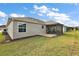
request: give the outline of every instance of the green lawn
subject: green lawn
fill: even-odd
[[[3,41],[4,37],[2,34],[2,32],[0,32],[0,42]]]
[[[75,31],[71,32],[68,32],[61,36],[60,36],[54,38],[50,38],[39,36],[32,37],[20,40],[18,40],[8,43],[4,44],[0,44],[0,55],[17,55],[18,56],[20,55],[23,56],[21,55],[25,56],[23,55],[30,56],[28,55],[33,56],[62,56],[66,55],[64,56],[70,55],[68,56],[75,55],[79,55],[79,31]],[[0,38],[1,40],[1,35]]]

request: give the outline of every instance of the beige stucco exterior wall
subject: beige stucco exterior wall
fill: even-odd
[[[56,29],[57,31],[61,31],[62,27],[63,26],[57,25]]]
[[[57,27],[57,31],[58,30],[64,33],[65,31],[66,33],[66,27],[62,25],[58,25]]]
[[[7,27],[7,31],[9,35],[11,38],[12,40],[13,38],[13,20]]]
[[[67,27],[63,26],[63,33],[66,32],[66,28]]]
[[[15,21],[14,23],[14,27],[13,30],[14,30],[13,34],[14,32],[13,37],[15,39],[25,37],[37,35],[41,35],[46,33],[46,29],[45,24],[43,29],[42,30],[42,25],[41,24],[37,24],[24,22]],[[21,24],[26,24],[26,32],[18,32],[18,25]]]
[[[57,25],[56,28],[58,34],[63,34],[63,26],[59,25]]]

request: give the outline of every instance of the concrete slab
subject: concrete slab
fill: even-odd
[[[50,37],[54,37],[58,35],[54,34],[44,34],[41,36]]]

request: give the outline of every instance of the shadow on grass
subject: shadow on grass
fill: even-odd
[[[32,40],[39,39],[44,39],[42,38],[46,39],[46,37],[37,35],[36,36],[32,36],[20,38],[9,41],[11,42],[6,42],[4,41],[0,42],[2,44],[10,43],[15,42],[28,40]]]

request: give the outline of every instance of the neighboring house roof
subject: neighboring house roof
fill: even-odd
[[[33,18],[29,17],[10,17],[12,18],[8,18],[8,23],[6,24],[8,24],[12,21],[21,21],[33,23],[41,24],[45,24],[45,22],[38,19]]]
[[[4,31],[2,30],[6,28],[6,25],[0,25],[0,32]]]
[[[5,28],[7,26],[5,25],[0,25],[0,28]]]

